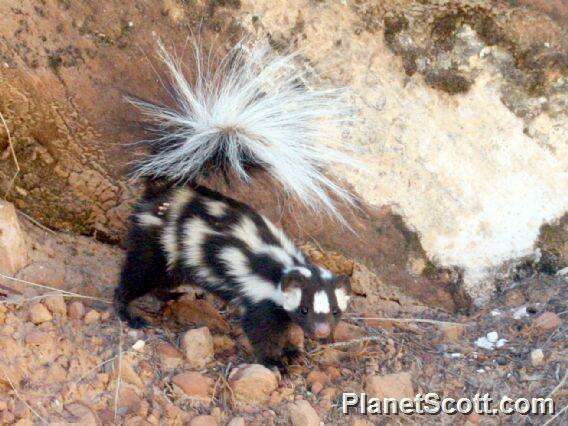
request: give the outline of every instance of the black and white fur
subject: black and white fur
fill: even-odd
[[[138,163],[137,175],[146,179],[146,192],[133,213],[126,258],[115,297],[118,315],[134,327],[145,326],[144,320],[130,312],[130,302],[152,291],[170,289],[183,284],[195,284],[243,307],[242,326],[262,363],[279,365],[284,349],[286,328],[293,323],[300,325],[309,336],[320,338],[328,337],[348,304],[349,283],[347,278],[334,276],[330,271],[314,265],[306,257],[279,228],[248,206],[197,184],[213,172],[236,175],[248,181],[250,168],[262,168],[279,181],[286,190],[311,207],[318,206],[326,212],[339,215],[327,191],[333,191],[336,197],[351,201],[349,194],[322,174],[321,168],[332,161],[351,162],[348,157],[328,148],[317,148],[316,139],[328,136],[327,130],[341,118],[346,111],[335,91],[313,91],[299,83],[303,76],[293,65],[293,56],[273,57],[264,48],[251,50],[239,45],[213,71],[206,68],[196,54],[196,81],[191,86],[182,74],[181,66],[161,47],[161,55],[172,76],[171,91],[177,103],[176,110],[134,100],[156,127],[157,137],[149,142],[150,154]]]
[[[163,191],[148,191],[133,215],[127,256],[116,295],[118,314],[133,327],[145,326],[144,320],[133,315],[129,307],[131,301],[152,291],[172,288],[183,283],[196,284],[228,301],[234,302],[243,308],[242,325],[261,362],[268,364],[277,364],[284,348],[283,334],[291,323],[299,324],[310,337],[328,337],[347,306],[349,285],[347,277],[336,277],[328,270],[314,265],[306,257],[273,223],[244,204],[203,187],[175,186]]]

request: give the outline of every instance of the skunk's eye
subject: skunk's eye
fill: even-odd
[[[300,311],[303,315],[307,315],[308,313],[308,308],[306,306],[302,306],[300,309]]]
[[[338,308],[334,308],[332,312],[333,315],[336,316],[340,315],[341,313],[341,312]]]

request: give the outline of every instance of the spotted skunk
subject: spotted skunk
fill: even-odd
[[[135,176],[146,179],[146,192],[133,211],[127,243],[127,254],[115,296],[116,309],[120,317],[133,327],[145,327],[145,321],[131,312],[129,303],[147,293],[168,290],[185,283],[194,284],[242,307],[242,327],[255,350],[259,361],[267,365],[281,365],[285,331],[291,323],[300,325],[307,335],[317,338],[328,338],[349,303],[349,277],[334,275],[328,270],[313,264],[278,227],[247,205],[202,186],[202,181],[212,174],[218,172],[248,181],[253,168],[263,169],[288,192],[317,211],[340,216],[329,194],[352,203],[351,195],[323,174],[321,168],[333,162],[354,163],[347,155],[328,147],[321,148],[314,141],[330,137],[329,130],[348,115],[339,91],[310,90],[303,81],[304,73],[294,66],[295,55],[273,56],[266,47],[249,48],[240,43],[214,68],[204,62],[196,49],[195,81],[191,85],[182,72],[181,66],[160,44],[160,54],[171,75],[169,91],[177,105],[174,109],[139,100],[131,101],[144,112],[156,132],[156,137],[148,142],[149,154],[137,162]]]

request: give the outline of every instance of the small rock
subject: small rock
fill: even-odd
[[[143,350],[145,346],[145,341],[143,340],[138,340],[132,345],[132,349],[136,350],[135,351],[139,352],[143,351]]]
[[[365,389],[368,394],[380,399],[387,398],[394,398],[398,399],[407,398],[413,398],[414,396],[413,386],[411,380],[411,374],[407,372],[398,373],[380,376],[376,375],[369,375],[366,380],[366,384]]]
[[[100,318],[100,313],[95,310],[90,309],[85,315],[84,320],[86,324],[93,324],[99,322]]]
[[[449,342],[457,342],[462,339],[465,330],[465,326],[459,325],[443,325],[441,329],[443,335],[445,340]]]
[[[293,403],[288,404],[287,407],[290,417],[290,421],[293,426],[320,426],[320,420],[318,414],[308,401],[304,400],[300,400]]]
[[[356,417],[355,417],[351,419],[349,423],[349,426],[372,426],[372,423],[362,418]]]
[[[341,378],[341,373],[339,369],[337,367],[333,366],[328,366],[326,369],[327,374],[331,381]]]
[[[214,350],[213,340],[210,332],[207,327],[203,327],[196,329],[188,330],[183,336],[181,340],[181,346],[184,350],[185,356],[188,362],[193,368],[200,369],[206,366],[207,363],[213,360]]]
[[[159,357],[161,368],[167,370],[171,370],[179,367],[183,361],[183,353],[174,346],[169,343],[165,342],[161,342],[156,346],[156,351]]]
[[[517,308],[514,310],[512,315],[515,320],[519,320],[530,315],[529,314],[527,311],[527,307],[526,306],[522,306],[518,308]]]
[[[30,308],[29,312],[30,320],[35,324],[39,324],[47,321],[51,321],[53,317],[47,308],[43,304],[39,303],[34,303]]]
[[[120,389],[119,396],[118,407],[126,410],[131,413],[136,413],[138,412],[142,402],[141,398],[138,396],[136,392],[131,386],[123,385]]]
[[[232,389],[237,402],[243,405],[255,405],[262,404],[268,401],[272,392],[278,387],[278,381],[274,373],[264,366],[257,364],[245,364],[234,369],[229,376],[229,383]]]
[[[4,201],[0,201],[0,272],[12,276],[27,265],[28,258],[27,247],[25,241],[25,236],[18,219],[14,206],[10,203]]]
[[[242,417],[236,417],[232,419],[231,419],[227,426],[246,426],[246,423],[244,418]]]
[[[533,321],[533,326],[538,329],[542,331],[550,331],[554,330],[559,327],[562,321],[558,315],[552,312],[547,312],[543,313]]]
[[[316,382],[312,384],[311,388],[311,392],[316,395],[320,393],[323,388],[323,384],[319,382]]]
[[[505,304],[509,307],[516,307],[521,305],[525,303],[526,299],[523,293],[520,289],[513,289],[509,291],[508,291],[505,296]]]
[[[165,312],[166,314],[171,313],[180,324],[192,324],[206,327],[214,332],[225,333],[230,333],[230,326],[217,309],[212,304],[205,300],[199,299],[188,300],[183,298],[178,301],[173,302],[169,304]]]
[[[491,342],[488,340],[486,336],[482,336],[475,341],[476,346],[477,346],[484,349],[491,350],[493,349],[495,345]]]
[[[218,420],[214,416],[208,415],[201,415],[196,417],[195,417],[189,422],[189,426],[218,426],[219,424]]]
[[[544,364],[544,353],[542,349],[538,348],[533,350],[532,350],[530,354],[531,363],[535,368]]]
[[[365,331],[359,326],[342,321],[340,321],[337,325],[334,331],[333,336],[335,341],[350,341],[365,335]]]
[[[26,334],[25,340],[27,344],[32,345],[41,345],[47,342],[48,342],[49,337],[50,336],[45,333],[37,330],[32,330]]]
[[[319,383],[323,385],[327,384],[329,380],[329,378],[327,374],[321,371],[313,371],[308,374],[308,375],[306,379],[308,383],[312,384],[317,383]]]
[[[340,364],[342,359],[345,357],[346,353],[338,349],[330,347],[324,347],[318,355],[317,359],[320,364],[326,366],[334,366]]]
[[[172,383],[179,388],[182,393],[191,398],[197,399],[203,402],[210,402],[210,391],[213,381],[209,378],[198,372],[187,372],[173,376]]]
[[[85,424],[95,425],[100,423],[95,413],[90,409],[84,405],[77,403],[65,404],[65,410],[71,414],[74,418],[73,423],[80,424]]]
[[[212,415],[214,417],[219,421],[221,421],[222,415],[222,413],[221,408],[217,407],[213,407],[211,410],[210,415]]]
[[[82,319],[85,314],[85,307],[82,302],[78,301],[74,301],[69,304],[68,309],[68,316],[73,319]]]
[[[496,343],[499,339],[498,333],[496,332],[488,332],[486,336],[487,340],[492,343]]]
[[[48,297],[43,301],[45,305],[53,314],[66,315],[67,313],[67,306],[64,297],[61,295],[56,295]]]

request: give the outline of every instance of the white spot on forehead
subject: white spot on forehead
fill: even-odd
[[[209,214],[216,217],[220,217],[224,215],[227,206],[224,202],[216,200],[209,200],[204,204],[206,204]]]
[[[320,275],[322,279],[326,280],[330,280],[333,278],[333,274],[327,269],[322,267],[319,267]]]
[[[349,295],[347,294],[343,288],[339,288],[335,290],[335,294],[337,301],[338,307],[342,310],[340,311],[344,311],[347,309],[348,303],[350,299]]]
[[[312,273],[308,268],[299,266],[294,266],[296,267],[289,267],[285,268],[284,273],[286,274],[295,271],[299,272],[302,275],[307,278],[310,278],[312,275]]]
[[[314,311],[315,313],[319,313],[326,314],[330,312],[330,305],[327,293],[324,291],[319,291],[314,294]]]
[[[147,227],[156,226],[161,226],[163,223],[162,219],[158,217],[146,212],[147,213],[142,213],[138,215],[137,216],[137,221],[143,226],[149,226]]]

